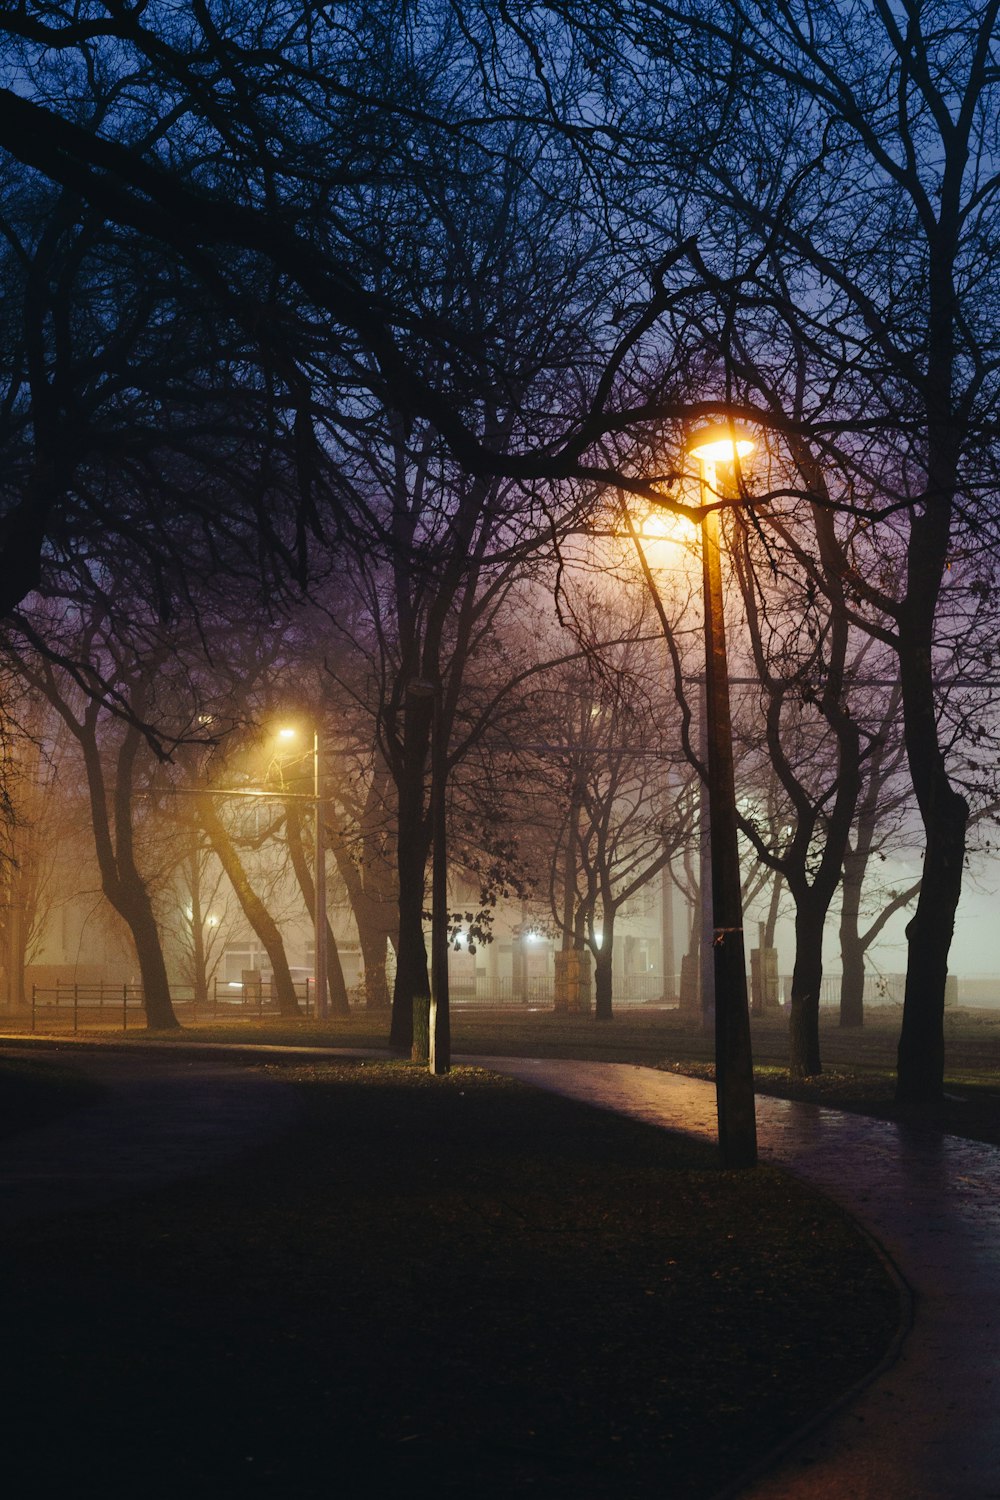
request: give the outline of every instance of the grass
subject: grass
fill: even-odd
[[[721,1173],[709,1148],[465,1067],[437,1081],[409,1063],[267,1063],[302,1106],[296,1126],[213,1180],[176,1185],[113,1209],[28,1227],[4,1239],[2,1287],[4,1339],[0,1404],[16,1440],[4,1461],[19,1494],[94,1489],[109,1495],[441,1495],[579,1497],[708,1496],[874,1366],[892,1337],[899,1315],[896,1291],[868,1243],[834,1207],[778,1172]]]
[[[74,1068],[46,1059],[7,1056],[0,1063],[0,1141],[57,1119],[96,1099],[102,1093],[98,1085]]]
[[[926,1125],[967,1138],[1000,1144],[1000,1011],[954,1011],[946,1013],[946,1097],[938,1107],[917,1112],[894,1104],[895,1058],[901,1014],[897,1006],[871,1009],[863,1030],[841,1030],[832,1009],[820,1017],[824,1072],[815,1079],[791,1080],[787,1070],[787,1025],[783,1015],[753,1020],[755,1074],[758,1092],[846,1109],[904,1123]],[[455,1010],[454,1051],[482,1055],[524,1055],[638,1063],[711,1078],[714,1039],[677,1012],[649,1008],[623,1010],[612,1022],[520,1009],[489,1011]],[[387,1018],[358,1013],[321,1024],[272,1020],[197,1025],[183,1033],[202,1040],[384,1048],[388,1029]],[[147,1033],[136,1031],[134,1040],[143,1041]]]
[[[841,1030],[830,1015],[821,1026],[822,1073],[814,1078],[793,1079],[788,1072],[786,1039],[780,1021],[770,1019],[754,1024],[755,1087],[760,1094],[808,1102],[867,1115],[911,1127],[928,1128],[1000,1146],[1000,1011],[951,1011],[945,1018],[946,1054],[945,1097],[932,1107],[899,1105],[895,1100],[895,1058],[900,1020],[899,1009],[887,1007],[874,1013],[862,1031]],[[714,1078],[714,1067],[679,1037],[672,1050],[673,1055],[658,1064],[692,1076]]]

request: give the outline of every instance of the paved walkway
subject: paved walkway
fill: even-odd
[[[828,1420],[798,1443],[763,1477],[737,1491],[750,1500],[983,1500],[1000,1498],[1000,1148],[809,1105],[760,1097],[756,1103],[761,1158],[788,1168],[825,1191],[867,1227],[896,1263],[913,1293],[913,1325],[896,1362]],[[714,1085],[649,1069],[618,1064],[478,1058],[474,1061],[541,1087],[664,1127],[715,1137]]]

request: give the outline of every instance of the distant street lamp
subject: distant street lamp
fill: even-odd
[[[326,887],[325,844],[323,825],[323,807],[324,789],[322,769],[322,749],[318,722],[314,726],[312,747],[315,818],[314,867],[314,974],[316,993],[316,1013],[318,1018],[325,1019],[328,1013],[327,912]],[[298,738],[298,730],[290,725],[279,730],[281,740],[294,740]]]
[[[757,1148],[749,1013],[747,993],[730,700],[720,556],[717,467],[735,464],[754,450],[753,441],[730,424],[695,432],[687,449],[699,464],[706,670],[705,693],[710,830],[715,1006],[716,1087],[720,1152],[726,1167],[752,1166],[757,1160]]]

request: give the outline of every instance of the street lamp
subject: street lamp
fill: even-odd
[[[730,424],[699,430],[690,439],[687,450],[699,464],[705,637],[705,696],[710,830],[715,1008],[716,1085],[720,1150],[724,1165],[735,1168],[755,1164],[757,1153],[751,1045],[747,994],[730,701],[720,556],[717,467],[736,465],[754,450],[754,442]]]
[[[319,727],[317,722],[314,726],[312,751],[313,767],[315,822],[314,865],[314,973],[316,992],[316,1013],[318,1018],[325,1019],[328,1013],[327,915],[325,845],[323,830],[323,784],[321,742]],[[288,741],[298,739],[298,730],[287,725],[279,730],[279,738]]]

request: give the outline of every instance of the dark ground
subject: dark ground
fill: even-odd
[[[298,1124],[204,1182],[179,1182],[101,1210],[22,1226],[2,1249],[3,1354],[0,1402],[9,1434],[4,1467],[16,1495],[389,1495],[660,1497],[705,1497],[868,1370],[881,1356],[898,1322],[898,1297],[870,1246],[834,1208],[779,1172],[721,1173],[709,1148],[470,1069],[438,1081],[408,1064],[275,1065],[275,1088],[294,1088],[301,1102]]]

